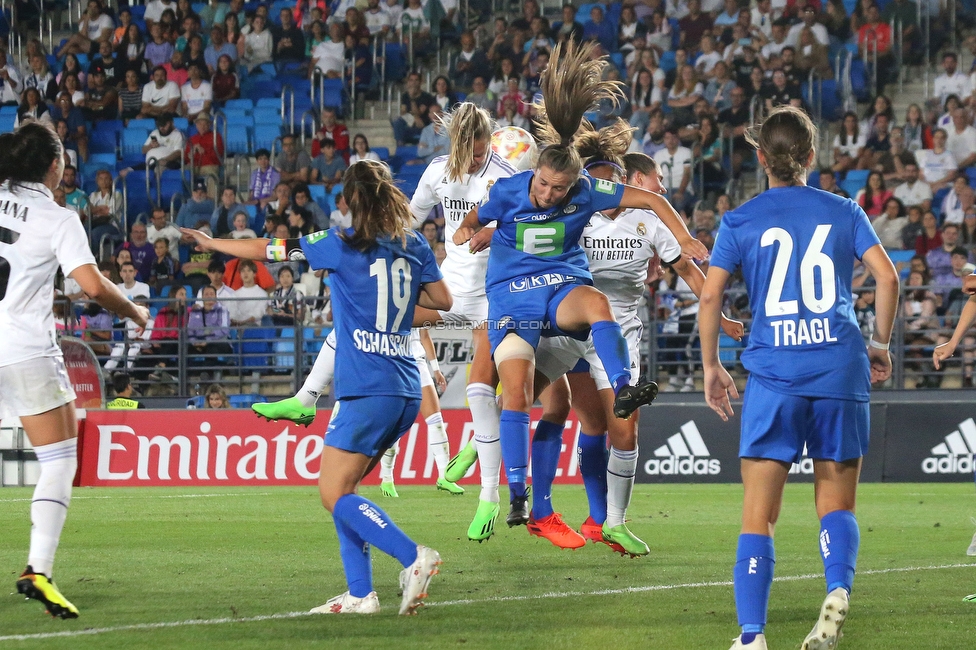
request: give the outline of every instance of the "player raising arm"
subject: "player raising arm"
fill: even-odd
[[[775,560],[773,535],[789,470],[800,459],[805,444],[814,465],[816,510],[821,523],[820,544],[828,592],[815,627],[802,644],[803,650],[834,649],[848,611],[860,540],[854,510],[861,461],[868,448],[870,384],[888,379],[892,368],[888,350],[898,297],[898,276],[863,210],[851,200],[805,186],[807,173],[815,158],[816,129],[805,113],[791,106],[775,109],[758,130],[748,136],[769,179],[769,190],[723,217],[701,298],[699,321],[706,401],[725,421],[732,413],[730,397],[738,397],[732,378],[718,360],[719,317],[725,285],[736,268],[742,269],[754,318],[748,346],[740,359],[749,373],[742,413],[740,452],[743,486],[743,522],[733,574],[738,621],[743,631],[731,647],[766,650],[764,629]],[[866,351],[851,303],[854,258],[862,260],[877,282],[875,332]]]
[[[356,493],[360,480],[374,468],[384,452],[411,427],[419,411],[421,399],[418,370],[408,342],[416,304],[435,309],[450,310],[453,301],[427,242],[411,230],[407,199],[396,187],[385,164],[362,160],[345,171],[343,195],[352,211],[352,231],[333,229],[296,239],[214,240],[199,231],[183,229],[203,249],[251,259],[306,259],[312,268],[330,271],[336,336],[336,409],[326,435],[318,487],[323,505],[332,513],[349,590],[311,611],[318,613],[378,613],[379,603],[372,585],[371,545],[396,558],[404,567],[400,580],[404,591],[399,614],[411,614],[420,604],[440,560],[438,553],[409,539],[379,507]]]
[[[99,272],[78,214],[57,205],[52,192],[60,185],[64,167],[63,147],[55,131],[39,123],[27,123],[14,132],[0,135],[0,264],[0,418],[19,417],[40,463],[40,474],[32,497],[30,547],[27,567],[16,583],[17,591],[41,602],[53,617],[76,618],[79,610],[61,594],[52,581],[53,563],[70,501],[77,464],[77,425],[73,392],[56,338],[52,310],[55,276],[60,265],[63,273],[74,279],[88,296],[107,309],[144,327],[150,313],[130,301]]]

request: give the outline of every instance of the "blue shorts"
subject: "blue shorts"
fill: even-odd
[[[324,445],[373,457],[389,448],[412,426],[419,412],[421,399],[396,396],[372,396],[339,400],[336,405],[324,439]]]
[[[550,337],[567,336],[580,340],[586,340],[589,335],[589,328],[580,332],[565,332],[556,327],[556,312],[563,299],[576,287],[591,284],[587,278],[570,278],[563,276],[569,279],[558,284],[544,284],[536,288],[512,290],[510,286],[529,281],[533,278],[524,278],[494,289],[488,293],[489,311],[487,332],[491,347],[492,354],[508,333],[515,333],[536,348],[542,336]]]
[[[793,463],[799,462],[806,445],[806,455],[812,459],[825,459],[840,462],[863,457],[868,451],[870,424],[870,403],[832,398],[803,397],[777,392],[769,389],[754,377],[750,377],[746,386],[741,420],[740,457],[770,459]]]

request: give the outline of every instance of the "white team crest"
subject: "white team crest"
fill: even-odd
[[[563,208],[563,214],[572,214],[576,212],[578,208],[578,206],[574,204],[569,204]]]
[[[639,222],[636,229],[637,234],[641,236],[645,236],[647,234],[647,230],[645,225],[643,222]]]

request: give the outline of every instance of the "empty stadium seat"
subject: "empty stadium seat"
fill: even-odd
[[[148,131],[152,131],[156,128],[154,119],[146,118],[141,118],[139,119],[133,119],[129,121],[126,130],[135,129],[144,129]]]
[[[273,343],[274,353],[274,364],[277,369],[289,369],[294,368],[294,361],[295,345],[294,340],[295,336],[295,332],[293,328],[282,328],[278,339]]]
[[[89,151],[95,154],[111,154],[114,158],[118,149],[118,137],[116,132],[107,130],[95,129],[89,133],[88,141]]]
[[[280,106],[276,105],[275,107],[259,106],[255,108],[252,114],[255,125],[275,125],[280,126],[282,122],[280,111]]]
[[[253,134],[253,146],[255,151],[262,148],[271,150],[274,145],[274,141],[281,135],[280,125],[256,124]]]
[[[238,99],[227,100],[225,104],[225,111],[233,109],[236,110],[242,110],[250,114],[254,107],[254,102],[249,98],[240,98]]]
[[[268,328],[247,328],[242,330],[241,337],[242,366],[247,367],[268,367],[268,355],[271,350],[271,342],[276,336],[275,330]]]
[[[142,147],[148,137],[149,132],[145,129],[135,128],[131,127],[122,132],[121,136],[120,147],[122,159],[125,164],[132,165],[144,162],[145,156],[142,152]]]
[[[157,203],[168,209],[173,195],[178,195],[182,196],[184,193],[184,185],[182,176],[180,170],[171,170],[167,169],[162,172],[157,190]]]

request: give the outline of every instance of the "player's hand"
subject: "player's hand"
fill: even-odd
[[[495,228],[484,228],[472,236],[469,242],[469,252],[476,253],[483,251],[490,247],[492,237],[495,231]]]
[[[732,377],[723,366],[704,368],[704,388],[707,405],[716,412],[723,421],[728,421],[729,417],[734,415],[730,399],[738,399],[739,395]]]
[[[151,317],[148,308],[144,306],[136,305],[135,308],[135,314],[131,318],[138,327],[136,332],[137,336],[142,334],[148,322]]]
[[[870,366],[871,384],[884,382],[891,377],[892,365],[890,355],[888,351],[869,347],[868,352]]]
[[[976,295],[976,273],[965,276],[963,283],[963,290],[966,294],[971,295]]]
[[[446,391],[447,385],[447,381],[445,377],[441,371],[437,370],[432,373],[432,377],[434,381],[435,387],[439,395],[441,395]]]
[[[207,251],[212,250],[211,246],[214,238],[199,230],[181,227],[180,230],[181,234],[193,240],[202,251]]]
[[[684,241],[681,244],[682,253],[696,260],[707,260],[709,256],[708,249],[697,239],[689,237]]]
[[[744,334],[744,326],[742,322],[730,319],[722,315],[720,324],[723,331],[726,335],[738,341],[741,341]]]
[[[941,369],[941,363],[947,359],[952,357],[956,348],[956,344],[951,341],[948,342],[936,347],[933,352],[933,364],[936,370]]]
[[[459,227],[455,232],[453,239],[453,243],[460,246],[468,242],[475,234],[474,229],[469,227]]]

